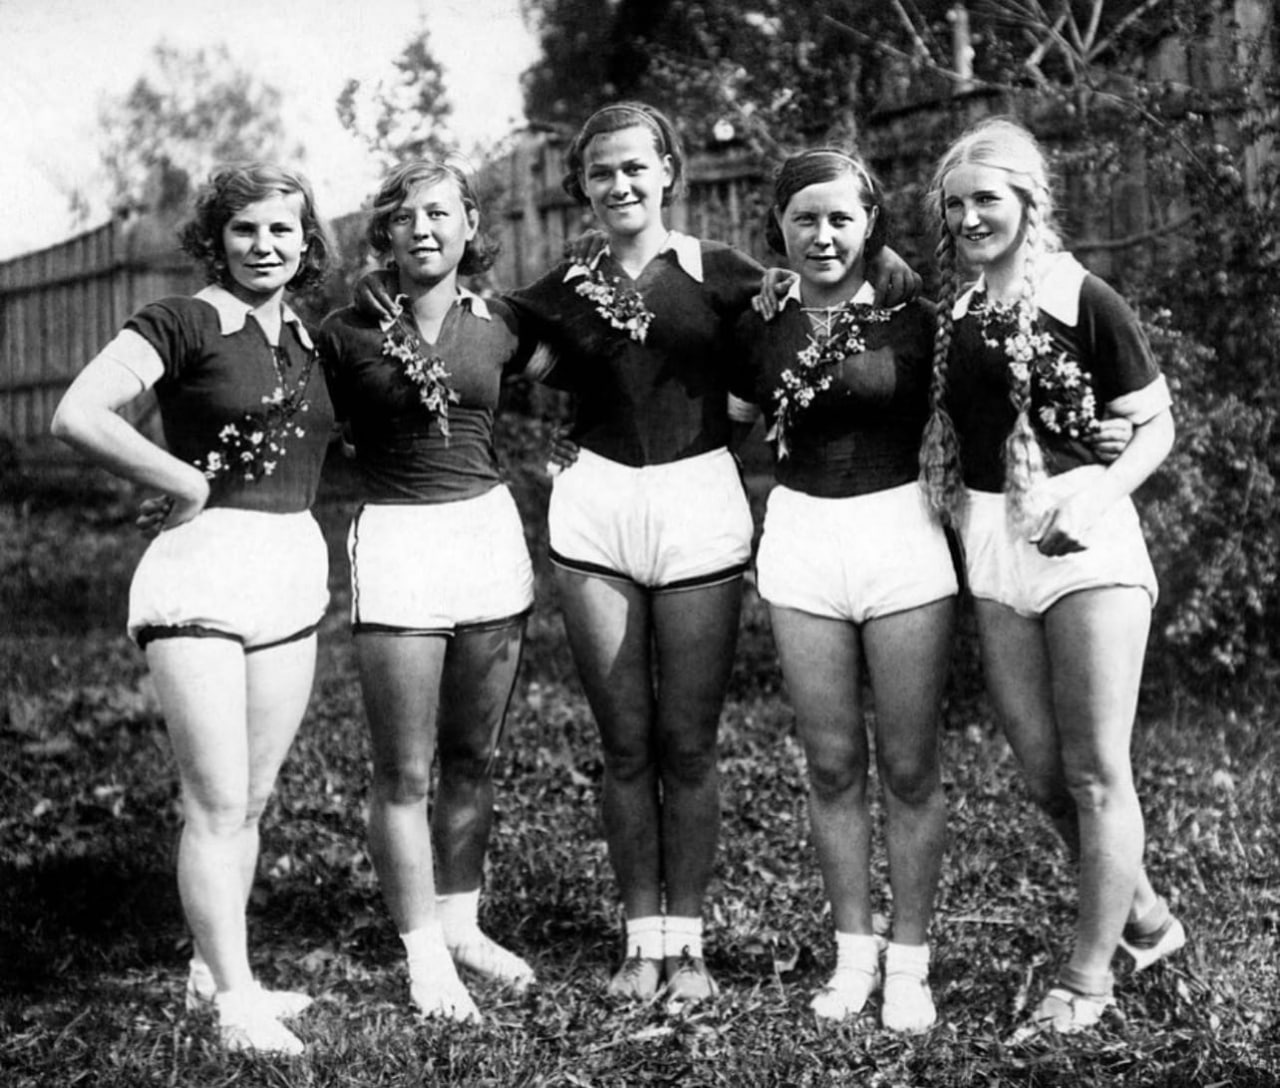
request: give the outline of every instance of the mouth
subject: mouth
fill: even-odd
[[[987,231],[978,231],[976,232],[965,232],[960,236],[966,241],[975,244],[983,242],[992,237],[991,232]]]

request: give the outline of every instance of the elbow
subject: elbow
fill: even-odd
[[[49,425],[50,434],[60,440],[74,446],[86,431],[86,421],[84,409],[73,395],[65,395],[58,404]]]

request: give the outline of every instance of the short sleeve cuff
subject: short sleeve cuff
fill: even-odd
[[[146,389],[153,386],[164,376],[164,363],[154,346],[138,333],[128,328],[118,333],[99,353],[98,358],[107,359],[121,366],[135,376]]]
[[[1106,407],[1109,413],[1126,418],[1135,425],[1142,425],[1172,406],[1172,401],[1167,381],[1163,375],[1159,375],[1156,379],[1143,388],[1123,395],[1107,403]]]
[[[728,393],[728,414],[731,421],[737,423],[754,423],[760,414],[760,408],[755,404],[738,397],[732,393]]]

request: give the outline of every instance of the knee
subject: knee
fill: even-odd
[[[251,803],[226,799],[208,799],[198,800],[188,797],[184,802],[184,822],[188,831],[205,836],[221,838],[239,835],[246,827],[256,825],[264,806],[259,806],[255,809]]]
[[[1075,766],[1069,764],[1066,769],[1066,787],[1077,811],[1088,812],[1100,812],[1124,803],[1132,791],[1131,780],[1125,767],[1090,761],[1086,764]]]
[[[915,760],[897,761],[880,767],[880,776],[885,791],[897,802],[912,808],[924,807],[940,794],[941,782],[936,761],[930,758]]]
[[[412,805],[425,802],[430,793],[430,763],[413,761],[401,764],[381,765],[375,764],[373,775],[374,796],[385,803],[395,805]]]
[[[613,742],[605,742],[603,749],[603,758],[606,770],[610,778],[617,783],[628,784],[643,780],[653,774],[656,766],[655,754],[651,745],[643,742],[625,743]]]
[[[808,780],[811,793],[816,800],[823,803],[829,803],[850,796],[860,797],[865,794],[867,769],[865,761],[854,758],[839,759],[810,753],[807,765]]]
[[[662,775],[664,782],[686,787],[696,787],[704,784],[714,776],[717,760],[717,745],[712,738],[705,743],[695,744],[684,742],[665,745],[662,754]]]
[[[454,746],[447,749],[442,748],[439,754],[441,783],[443,788],[472,791],[483,789],[489,785],[492,779],[492,749],[487,746],[480,748],[469,746]]]

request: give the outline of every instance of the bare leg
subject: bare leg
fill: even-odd
[[[635,585],[556,569],[556,579],[570,645],[579,674],[601,735],[604,763],[602,798],[605,833],[611,861],[628,918],[660,915],[662,907],[661,836],[651,648],[652,626],[649,593]]]

